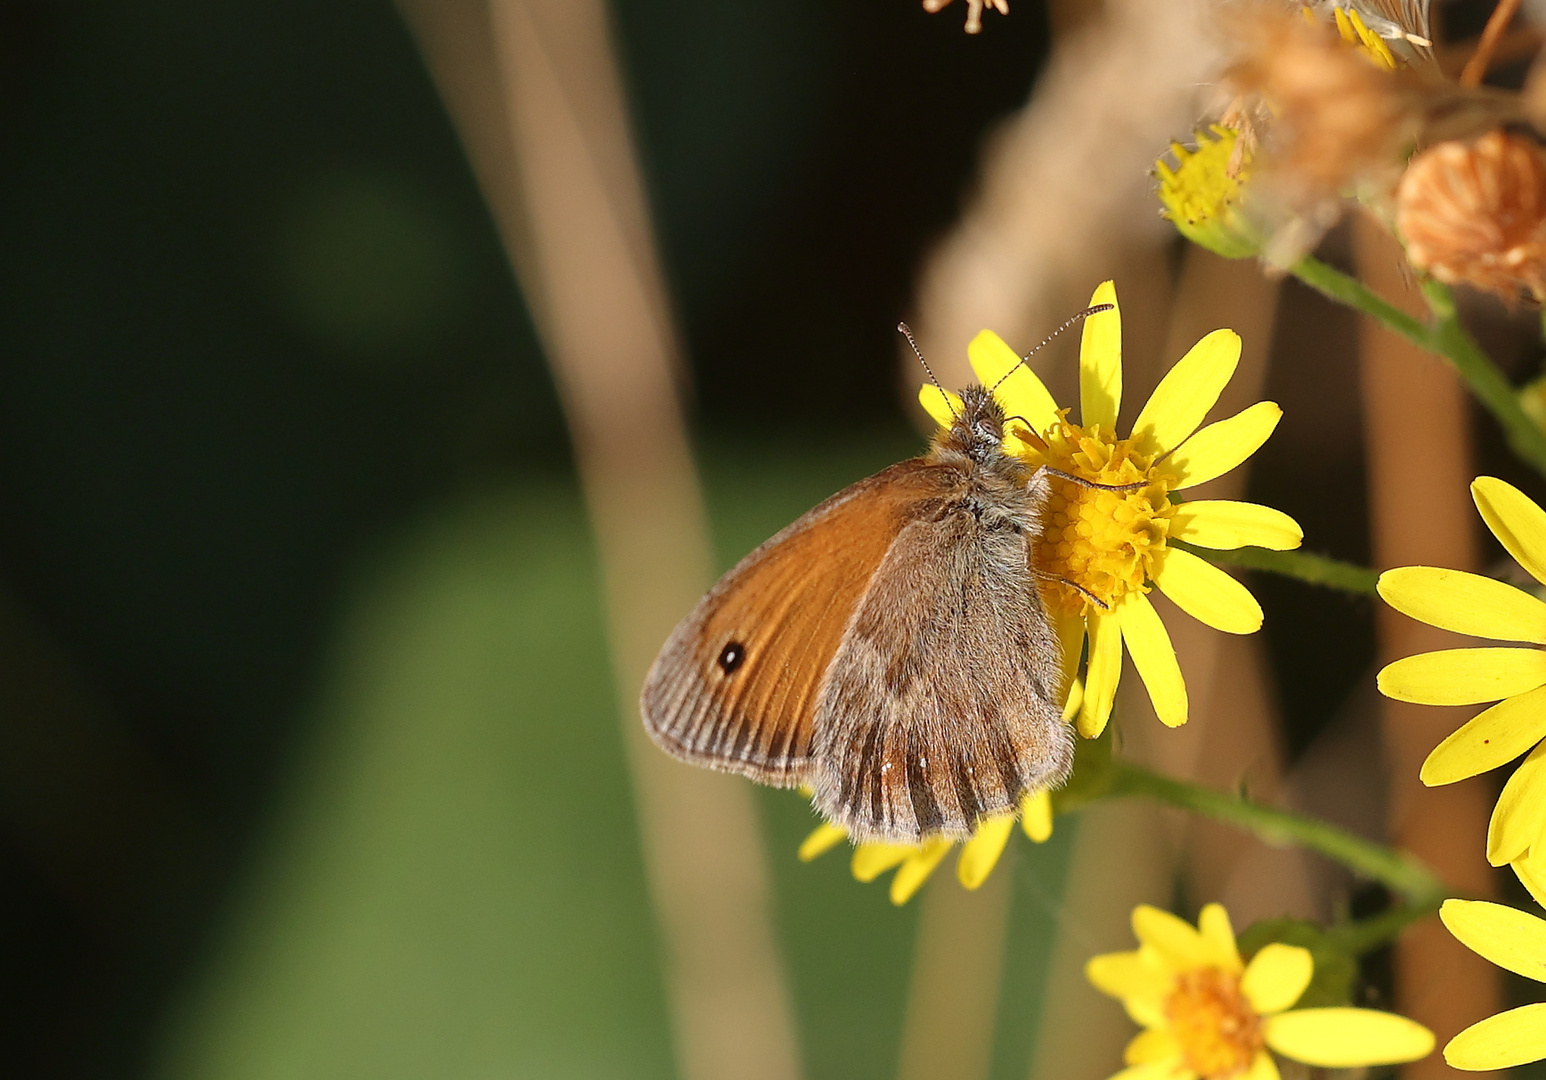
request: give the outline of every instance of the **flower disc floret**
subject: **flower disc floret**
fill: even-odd
[[[1179,974],[1164,1006],[1165,1018],[1179,1045],[1182,1059],[1189,1068],[1200,1076],[1214,1078],[1234,1077],[1244,1073],[1265,1046],[1262,1019],[1241,991],[1240,980],[1236,975],[1215,967],[1206,967]]]
[[[1176,163],[1173,167],[1162,158],[1155,163],[1155,174],[1159,181],[1159,196],[1166,216],[1186,238],[1227,258],[1248,258],[1260,253],[1262,237],[1248,222],[1241,208],[1250,171],[1250,159],[1238,130],[1217,124],[1194,133],[1195,149],[1189,149],[1178,142],[1171,143],[1170,152]]]
[[[1047,465],[1106,487],[1092,488],[1064,478],[1053,478],[1044,510],[1043,532],[1038,542],[1039,565],[1054,568],[1063,580],[1078,588],[1049,590],[1069,615],[1082,614],[1092,604],[1109,609],[1129,592],[1148,592],[1147,582],[1156,575],[1156,560],[1164,550],[1174,509],[1169,502],[1170,477],[1153,471],[1153,455],[1139,452],[1134,439],[1117,439],[1097,425],[1087,429],[1067,421],[1066,410],[1045,436],[1042,457]],[[1144,485],[1132,491],[1111,490],[1136,483]]]

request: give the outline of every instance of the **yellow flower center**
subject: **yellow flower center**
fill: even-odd
[[[1172,1033],[1180,1044],[1186,1065],[1206,1080],[1224,1080],[1244,1073],[1265,1044],[1261,1019],[1241,992],[1238,977],[1213,967],[1195,969],[1178,976],[1175,988],[1165,1002],[1165,1013]]]
[[[1108,608],[1128,592],[1146,592],[1155,559],[1165,546],[1174,509],[1168,499],[1170,478],[1154,470],[1152,456],[1137,452],[1133,439],[1118,439],[1097,425],[1086,428],[1068,422],[1065,413],[1047,432],[1036,456],[1053,468],[1109,487],[1091,488],[1065,479],[1053,478],[1037,549],[1037,564],[1050,575],[1078,587],[1048,589],[1049,596],[1070,616],[1085,611],[1092,599]],[[1108,489],[1136,483],[1144,485],[1126,492]]]
[[[1196,148],[1190,150],[1174,141],[1169,149],[1176,162],[1174,169],[1162,159],[1154,165],[1164,212],[1182,234],[1197,243],[1229,258],[1244,258],[1258,253],[1259,237],[1241,215],[1242,190],[1249,178],[1252,157],[1249,143],[1242,143],[1239,130],[1216,124],[1209,131],[1195,131]]]

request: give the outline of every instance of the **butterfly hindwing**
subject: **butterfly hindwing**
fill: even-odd
[[[1061,718],[1061,651],[1035,584],[1026,532],[1014,522],[983,520],[965,500],[943,515],[909,524],[894,541],[834,660],[816,714],[818,767],[813,778],[816,808],[860,839],[912,844],[928,833],[965,839],[985,817],[1013,809],[1027,790],[1061,783],[1071,765],[1073,736]]]

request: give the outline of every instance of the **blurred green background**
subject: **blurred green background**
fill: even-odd
[[[521,299],[452,131],[396,10],[383,0],[168,0],[158,3],[0,1],[0,815],[0,1071],[27,1077],[652,1077],[672,1074],[660,970],[627,786],[592,557],[555,396]],[[967,38],[959,5],[931,18],[915,3],[626,2],[613,5],[659,231],[695,383],[693,414],[724,566],[830,491],[917,448],[896,401],[894,331],[922,252],[956,215],[984,133],[1025,99],[1045,50],[1045,13],[1028,0]],[[807,1072],[814,1079],[893,1074],[916,914],[851,881],[841,853],[801,867],[792,852],[813,821],[798,797],[766,792],[761,802]],[[1018,860],[993,1076],[1025,1076],[1068,830]]]

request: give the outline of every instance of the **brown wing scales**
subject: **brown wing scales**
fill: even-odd
[[[751,553],[721,579],[675,630],[651,668],[640,701],[646,729],[657,744],[688,762],[742,774],[776,786],[792,786],[808,780],[818,693],[849,622],[897,535],[933,500],[943,500],[962,481],[959,470],[914,459],[894,466],[831,497]]]
[[[910,844],[931,833],[965,839],[983,818],[1012,809],[1027,790],[1062,783],[1071,765],[1072,738],[1061,718],[1061,651],[1030,575],[1025,535],[1012,527],[987,525],[965,507],[934,520],[913,522],[894,542],[834,659],[816,714],[815,805],[858,839]]]

